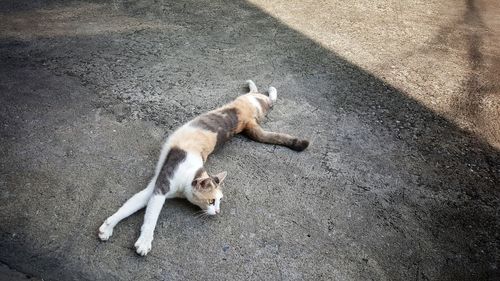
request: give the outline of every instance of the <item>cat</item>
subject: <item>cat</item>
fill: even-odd
[[[249,93],[240,96],[233,101],[219,108],[201,115],[180,127],[169,136],[163,145],[154,175],[146,188],[134,195],[120,207],[116,213],[106,219],[99,229],[98,236],[103,241],[108,240],[113,233],[113,229],[119,222],[142,208],[146,207],[141,233],[135,244],[136,252],[143,257],[151,250],[154,231],[162,206],[167,198],[181,197],[200,207],[206,215],[217,215],[220,211],[220,206],[223,195],[221,186],[227,174],[225,171],[211,176],[204,168],[204,164],[210,154],[237,133],[242,133],[251,139],[260,142],[285,146],[297,151],[302,151],[308,147],[309,141],[285,134],[265,131],[258,124],[273,106],[277,99],[277,91],[274,87],[270,87],[267,95],[259,93],[254,81],[248,80]]]

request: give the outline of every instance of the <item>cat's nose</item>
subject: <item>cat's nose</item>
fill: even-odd
[[[221,213],[220,212],[220,209],[216,209],[215,212],[217,214]]]

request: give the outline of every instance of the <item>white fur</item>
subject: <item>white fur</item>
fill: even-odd
[[[258,91],[256,84],[251,80],[247,80],[246,82],[248,85],[249,89],[251,93],[257,93]]]
[[[216,207],[213,205],[209,205],[206,211],[206,213],[209,215],[215,215],[217,214]]]
[[[203,166],[203,161],[202,156],[188,152],[185,159],[179,165],[175,170],[173,176],[169,179],[170,185],[169,191],[165,194],[153,194],[155,183],[169,150],[169,141],[167,140],[163,146],[158,163],[156,167],[155,174],[146,188],[132,196],[118,211],[111,216],[100,226],[98,235],[100,239],[104,241],[108,240],[113,233],[113,229],[120,221],[146,206],[146,210],[140,236],[135,244],[136,252],[140,255],[144,256],[150,251],[155,227],[160,213],[166,198],[182,197],[192,201],[192,188],[191,184],[197,170]]]
[[[269,86],[268,94],[269,92],[269,97],[273,103],[277,100],[277,92],[276,88],[275,88],[271,86],[270,88]]]

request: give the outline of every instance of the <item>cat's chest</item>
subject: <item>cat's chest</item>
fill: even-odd
[[[191,184],[194,178],[196,171],[200,169],[204,165],[200,156],[196,154],[188,153],[185,160],[177,168],[172,176],[169,180],[171,189],[170,188],[171,193],[168,197],[175,197],[186,198],[186,192],[190,193]]]
[[[175,193],[175,197],[178,198],[186,198],[185,193],[184,191],[178,191]]]

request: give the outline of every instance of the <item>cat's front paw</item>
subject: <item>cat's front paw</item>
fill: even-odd
[[[148,254],[152,247],[152,240],[154,239],[147,237],[145,237],[141,235],[134,245],[136,249],[136,253],[142,256],[144,256]]]
[[[113,228],[106,220],[99,228],[98,236],[101,241],[106,241],[112,236],[113,232]]]

